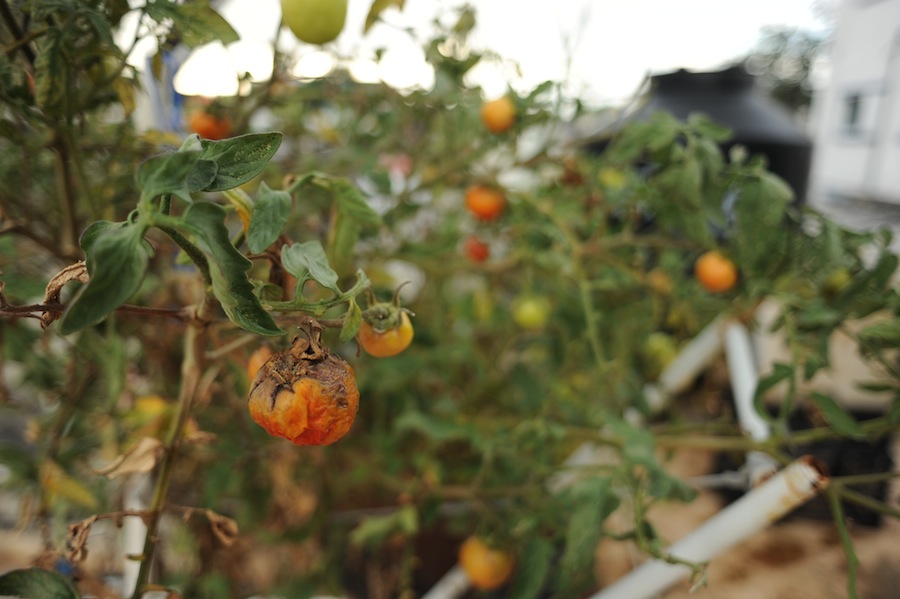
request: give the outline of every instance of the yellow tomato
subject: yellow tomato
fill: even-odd
[[[499,588],[511,578],[515,567],[515,561],[511,554],[503,550],[490,547],[477,537],[471,536],[460,546],[459,557],[460,565],[469,578],[473,586],[479,589],[488,590]]]
[[[399,354],[410,345],[414,335],[413,326],[407,313],[402,311],[399,317],[400,321],[398,326],[382,331],[377,330],[374,326],[365,320],[361,323],[358,335],[358,340],[366,352],[375,357],[389,357]]]

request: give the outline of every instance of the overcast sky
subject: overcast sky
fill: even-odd
[[[545,80],[567,81],[570,94],[576,94],[592,105],[616,104],[631,96],[646,75],[682,68],[699,70],[716,68],[752,49],[765,25],[784,25],[819,30],[825,26],[814,8],[813,0],[569,0],[473,0],[478,22],[470,42],[478,48],[493,50],[505,58],[506,64],[483,64],[472,73],[473,82],[482,86],[488,96],[502,94],[508,83],[524,91]],[[361,80],[382,79],[395,86],[429,85],[432,76],[421,52],[421,42],[428,38],[432,19],[462,4],[461,0],[407,0],[403,12],[390,8],[365,37],[361,30],[371,0],[350,0],[347,26],[325,54],[316,47],[297,43],[285,28],[278,44],[285,49],[292,48],[302,59],[299,68],[302,74],[313,75],[327,70],[333,53],[354,61],[354,71]],[[220,10],[243,38],[240,43],[227,49],[220,47],[205,48],[186,66],[178,84],[183,93],[209,94],[234,92],[234,65],[264,77],[271,60],[270,47],[280,16],[279,0],[225,0]],[[387,49],[379,66],[372,61],[376,48]],[[414,37],[404,31],[405,27],[414,30]],[[521,76],[511,67],[518,63]]]

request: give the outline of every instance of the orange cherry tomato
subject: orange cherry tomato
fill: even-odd
[[[704,288],[713,293],[721,293],[729,291],[736,285],[738,277],[737,269],[734,263],[720,253],[713,250],[705,253],[699,257],[695,264],[695,275],[697,279]]]
[[[481,115],[482,121],[487,129],[491,132],[497,134],[502,133],[508,130],[512,127],[516,120],[517,113],[515,105],[511,99],[507,97],[502,97],[483,103],[481,110]]]
[[[479,538],[471,536],[461,546],[459,552],[459,559],[460,565],[469,578],[473,586],[479,589],[488,590],[499,588],[511,578],[515,567],[515,561],[511,554],[503,550],[490,547]]]
[[[411,344],[414,334],[414,328],[406,311],[401,311],[399,315],[399,324],[395,327],[381,331],[364,319],[360,326],[357,337],[364,350],[374,357],[389,357],[399,354]]]
[[[505,197],[499,190],[481,185],[473,185],[467,188],[465,195],[466,208],[479,219],[487,221],[497,219],[502,213],[506,203]]]
[[[220,140],[228,137],[231,131],[231,122],[226,118],[221,118],[204,111],[205,110],[198,110],[190,114],[188,125],[188,129],[192,132],[198,134],[201,138],[213,140]]]

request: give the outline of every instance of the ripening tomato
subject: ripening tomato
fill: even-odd
[[[281,0],[283,23],[288,26],[298,39],[311,44],[323,44],[334,40],[341,32],[345,24],[348,4],[347,0]]]
[[[371,322],[364,317],[357,335],[359,341],[365,351],[375,357],[389,357],[399,354],[411,344],[414,334],[414,329],[407,312],[401,309],[394,325],[389,325],[380,329],[377,322]]]
[[[360,396],[352,367],[345,361],[321,346],[318,339],[298,338],[290,349],[275,354],[263,364],[253,379],[249,396],[249,411],[252,419],[271,435],[285,438],[297,445],[329,445],[340,439],[350,430],[358,411]]]
[[[231,122],[226,118],[218,117],[203,110],[198,110],[190,114],[188,125],[188,129],[192,132],[198,134],[201,138],[213,140],[220,140],[228,137],[231,131]]]
[[[487,260],[490,255],[490,248],[488,244],[474,235],[467,238],[464,245],[464,249],[467,256],[473,263],[481,263]]]
[[[485,126],[490,132],[498,134],[509,130],[515,122],[517,114],[516,107],[511,99],[505,96],[483,103],[481,110],[481,119]]]
[[[729,291],[736,285],[738,277],[737,269],[733,262],[717,251],[712,250],[705,253],[699,257],[695,264],[695,275],[697,279],[704,288],[713,293],[720,293]]]
[[[501,215],[504,209],[506,202],[505,198],[502,192],[496,189],[482,185],[473,185],[467,188],[465,195],[465,201],[467,209],[479,219],[487,221],[496,219]]]
[[[461,546],[459,552],[459,562],[474,587],[483,590],[489,590],[499,588],[511,578],[515,567],[515,560],[510,553],[500,549],[492,548],[476,536],[470,536]]]

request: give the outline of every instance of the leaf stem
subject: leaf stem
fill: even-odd
[[[857,599],[857,576],[859,560],[854,548],[851,535],[847,526],[841,501],[842,488],[832,485],[825,491],[832,515],[847,561],[847,589],[848,599]]]

